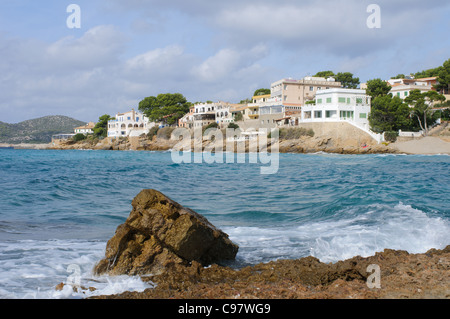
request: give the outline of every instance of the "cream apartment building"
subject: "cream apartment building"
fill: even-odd
[[[304,77],[303,79],[297,80],[289,78],[287,79],[282,79],[271,84],[271,98],[276,100],[284,105],[293,107],[298,106],[303,106],[308,101],[314,100],[317,91],[321,90],[341,87],[341,83],[336,81],[333,77],[328,78],[318,77]]]

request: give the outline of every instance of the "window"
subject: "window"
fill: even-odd
[[[358,104],[362,104],[363,103],[363,99],[361,98],[356,98],[356,103]]]
[[[285,94],[283,98],[284,98],[284,102],[285,101],[287,100],[287,96]]]
[[[310,91],[314,91],[314,87],[312,86],[310,86],[309,89]]]
[[[408,91],[405,91],[404,94],[405,97],[408,96]]]
[[[399,93],[398,91],[397,96],[400,97],[400,92]]]
[[[351,100],[350,98],[347,98],[347,104],[350,104]]]
[[[322,99],[317,99],[317,104],[322,104]]]
[[[330,118],[337,114],[337,111],[335,110],[327,110],[325,114],[326,116],[326,118]]]
[[[344,97],[339,97],[338,100],[339,103],[345,103],[346,102],[346,98]]]
[[[353,113],[355,112],[351,111],[340,111],[340,118],[345,120],[346,119],[353,119]]]
[[[365,113],[359,113],[359,118],[364,119],[368,118],[367,117],[367,114]]]
[[[139,117],[136,117],[136,121],[139,121]]]
[[[326,103],[331,103],[332,102],[332,98],[331,97],[326,99]]]
[[[314,118],[322,118],[322,111],[314,111]]]
[[[127,120],[131,120],[131,117],[127,117]]]

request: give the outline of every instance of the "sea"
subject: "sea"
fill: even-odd
[[[261,174],[261,164],[249,160],[219,163],[174,162],[171,152],[76,150],[25,150],[1,149],[0,154],[0,299],[23,299],[83,298],[151,288],[155,285],[132,276],[94,276],[92,270],[97,262],[103,258],[107,241],[113,236],[116,228],[126,220],[132,208],[131,201],[143,189],[156,189],[182,205],[190,208],[205,216],[210,222],[228,234],[231,240],[240,246],[236,260],[227,265],[235,268],[281,259],[292,259],[313,256],[324,262],[331,263],[357,256],[365,257],[387,249],[405,250],[411,253],[423,253],[432,248],[442,249],[450,243],[450,155],[401,155],[397,154],[347,155],[319,153],[311,154],[279,154],[279,168],[274,174]],[[96,289],[74,292],[68,284],[61,291],[54,288],[60,283],[68,283]]]

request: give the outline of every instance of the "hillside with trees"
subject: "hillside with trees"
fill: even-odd
[[[65,116],[57,115],[55,116],[49,116],[28,120],[13,124],[0,122],[0,143],[9,143],[13,144],[26,143],[50,143],[52,135],[63,133],[73,133],[75,127],[84,125],[87,123]]]

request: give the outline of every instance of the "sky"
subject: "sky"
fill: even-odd
[[[351,72],[363,82],[376,78],[387,79],[400,73],[408,74],[439,66],[450,57],[450,18],[450,1],[446,0],[257,0],[129,0],[125,1],[115,0],[0,0],[0,121],[10,123],[51,115],[66,115],[82,121],[97,121],[102,114],[114,115],[135,108],[143,98],[164,93],[181,93],[191,102],[208,101],[223,101],[235,103],[250,97],[257,88],[270,88],[270,84],[283,78],[299,79],[328,69],[336,72]],[[79,20],[73,20],[73,11],[66,12],[69,4],[76,4],[80,9]],[[79,28],[69,28],[67,19],[80,22]],[[368,9],[370,4],[377,4],[379,15]]]

